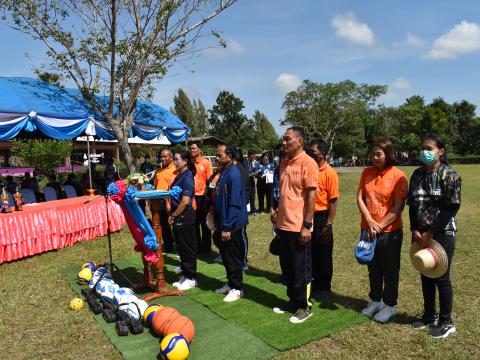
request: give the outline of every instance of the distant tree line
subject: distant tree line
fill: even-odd
[[[476,105],[464,100],[450,104],[440,97],[427,104],[422,96],[417,95],[407,98],[403,104],[397,107],[378,104],[379,97],[387,92],[388,87],[384,85],[357,84],[349,80],[336,83],[316,83],[306,79],[297,89],[286,95],[282,107],[287,112],[280,124],[289,126],[296,125],[303,126],[309,137],[320,137],[329,142],[334,156],[350,158],[352,155],[364,157],[368,154],[370,144],[378,137],[388,137],[394,141],[397,151],[405,152],[411,157],[417,154],[421,137],[427,133],[434,132],[444,138],[450,154],[465,155],[469,154],[476,155],[480,154],[480,119],[476,114]]]
[[[242,147],[244,150],[253,149],[259,152],[272,149],[279,141],[279,137],[271,123],[265,115],[258,110],[250,118],[243,113],[244,105],[243,101],[228,91],[221,91],[218,96],[214,105],[207,111],[201,100],[190,100],[186,93],[182,89],[178,89],[178,93],[174,98],[174,105],[171,111],[177,115],[192,131],[191,136],[202,136],[213,135],[222,139],[231,144]]]

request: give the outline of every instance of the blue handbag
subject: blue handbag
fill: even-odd
[[[368,239],[366,230],[361,230],[360,241],[354,249],[354,253],[358,263],[364,265],[370,263],[373,258],[375,250],[376,244],[376,239]]]

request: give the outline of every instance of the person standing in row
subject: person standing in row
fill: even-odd
[[[221,288],[216,290],[217,293],[223,293],[227,295],[222,299],[226,302],[233,302],[243,297],[243,268],[245,259],[246,247],[245,227],[248,223],[248,218],[244,186],[242,176],[238,168],[234,163],[236,154],[235,149],[231,146],[220,145],[217,150],[217,157],[222,170],[221,175],[217,184],[214,199],[214,212],[215,234],[214,232],[215,243],[218,244],[226,271],[228,282]]]
[[[262,154],[258,172],[257,175],[257,182],[258,204],[258,212],[260,213],[265,212],[269,213],[272,206],[273,184],[273,179],[274,165],[269,162],[269,157],[267,153]],[[265,205],[265,199],[266,201],[266,208]]]
[[[197,240],[195,236],[195,227],[196,217],[194,207],[194,177],[196,170],[194,163],[186,151],[181,151],[175,154],[173,161],[175,165],[177,175],[171,186],[178,186],[181,190],[181,198],[171,197],[171,211],[168,222],[172,227],[180,258],[180,263],[182,274],[178,282],[171,284],[180,290],[188,290],[197,286],[196,275],[197,244]]]
[[[430,325],[430,336],[437,338],[445,338],[456,331],[451,316],[453,304],[453,293],[450,275],[453,254],[455,249],[457,226],[455,217],[460,207],[461,195],[461,177],[448,164],[447,154],[445,144],[439,136],[432,134],[424,136],[421,144],[420,159],[424,165],[415,170],[410,180],[408,199],[412,240],[423,248],[430,248],[434,239],[444,248],[448,259],[448,266],[446,272],[438,278],[431,278],[422,274],[421,279],[424,304],[424,312],[422,317],[414,321],[411,325],[416,329],[422,329]],[[437,288],[439,295],[440,315],[436,315],[435,302]]]
[[[368,238],[377,240],[375,251],[372,261],[368,265],[370,288],[369,296],[371,300],[370,304],[362,310],[362,314],[369,317],[380,323],[385,323],[392,319],[397,313],[396,307],[398,295],[401,248],[403,237],[403,225],[401,215],[404,208],[407,191],[407,179],[404,173],[394,166],[395,160],[393,144],[389,139],[378,139],[371,147],[371,161],[373,166],[366,168],[362,173],[357,195],[357,203],[362,217],[361,230],[366,232]]]
[[[166,200],[161,199],[159,200],[151,200],[150,204],[152,212],[152,227],[156,232],[158,239],[162,238],[163,242],[163,251],[167,253],[174,253],[174,243],[170,227],[168,223],[169,211],[170,213],[169,204]],[[163,149],[160,153],[159,160],[160,158],[160,168],[156,170],[154,177],[154,185],[156,190],[166,191],[170,189],[176,175],[175,173],[176,168],[173,162],[173,153],[168,149]]]
[[[338,176],[335,170],[327,163],[326,158],[329,148],[327,143],[319,139],[313,139],[310,147],[319,168],[318,185],[316,195],[314,219],[314,226],[312,236],[312,297],[321,299],[331,296],[331,285],[333,274],[333,222],[336,214],[337,202],[339,195],[339,185]]]
[[[204,254],[210,254],[211,250],[211,233],[206,224],[206,215],[209,209],[205,207],[206,185],[213,173],[212,166],[209,160],[202,156],[202,150],[203,144],[200,142],[192,142],[189,146],[189,152],[195,164],[196,169],[195,182],[195,197],[197,209],[196,210],[196,221],[195,230],[198,243],[198,252]]]
[[[248,169],[250,185],[250,194],[248,203],[250,204],[249,210],[249,214],[255,214],[256,212],[255,200],[256,196],[256,188],[255,179],[258,173],[259,169],[259,164],[255,158],[255,154],[254,150],[249,150],[247,155],[248,165]]]
[[[288,320],[292,323],[302,323],[312,316],[311,306],[308,301],[311,278],[311,263],[310,244],[313,222],[315,199],[315,194],[318,184],[318,167],[314,160],[306,154],[303,148],[305,136],[303,128],[299,127],[291,127],[284,133],[283,141],[287,158],[280,164],[280,189],[278,210],[272,213],[272,220],[276,225],[276,232],[279,237],[280,261],[287,288],[287,292],[290,302],[289,306],[272,308],[275,313],[282,314],[288,311],[293,311],[294,315]]]

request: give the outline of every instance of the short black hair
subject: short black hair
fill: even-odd
[[[188,143],[189,148],[191,145],[195,145],[200,149],[204,148],[203,147],[203,142],[197,140],[193,141],[192,141]]]
[[[229,156],[232,161],[236,159],[236,155],[237,153],[235,147],[234,147],[230,145],[226,145],[225,152],[226,155]]]
[[[322,152],[326,155],[328,154],[329,148],[328,144],[324,141],[323,140],[318,138],[315,138],[310,141],[310,146],[316,145],[319,151]]]
[[[255,151],[253,149],[249,149],[251,150],[248,150],[248,155],[255,155]]]
[[[294,132],[303,139],[305,139],[305,132],[303,128],[304,127],[298,126],[294,126],[289,128],[288,127],[287,131],[292,130]]]

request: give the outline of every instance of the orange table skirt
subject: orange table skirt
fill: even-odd
[[[70,246],[78,242],[93,239],[107,234],[106,206],[104,197],[100,197],[86,204],[84,202],[92,198],[88,196],[73,198],[23,206],[23,211],[15,211],[11,213],[0,213],[0,263]],[[125,221],[122,211],[118,204],[110,200],[108,203],[110,226],[112,232],[120,230]]]

